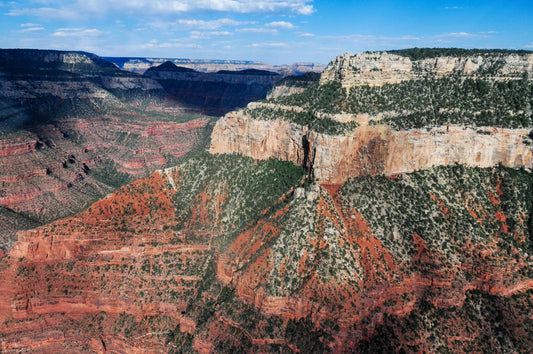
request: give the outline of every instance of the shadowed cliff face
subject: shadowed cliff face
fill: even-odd
[[[205,114],[216,115],[222,115],[234,109],[245,106],[247,103],[265,98],[268,92],[281,77],[279,74],[262,70],[220,71],[212,73],[203,73],[186,68],[178,67],[169,61],[149,69],[143,75],[158,81],[165,90],[166,94],[181,105],[195,109]]]

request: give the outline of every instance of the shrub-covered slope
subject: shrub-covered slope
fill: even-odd
[[[1,302],[3,350],[18,348],[44,350],[96,350],[127,351],[152,349],[174,352],[203,351],[371,352],[392,350],[417,351],[524,351],[531,347],[532,276],[530,269],[533,180],[528,172],[501,167],[481,169],[461,166],[439,167],[389,178],[375,176],[352,178],[341,186],[302,182],[302,168],[280,161],[257,162],[235,155],[199,155],[177,168],[163,171],[124,187],[82,213],[23,234],[13,251],[3,259]],[[48,323],[46,332],[38,329],[43,321]]]

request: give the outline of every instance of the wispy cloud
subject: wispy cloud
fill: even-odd
[[[201,49],[202,47],[200,44],[187,42],[182,39],[176,39],[171,41],[161,42],[160,43],[157,39],[153,39],[147,43],[139,45],[142,49],[165,48],[184,48]]]
[[[236,29],[236,32],[255,33],[264,33],[277,34],[278,32],[278,30],[277,29],[269,28],[264,28],[260,27],[262,28],[242,28]]]
[[[444,9],[449,10],[453,10],[462,9],[462,7],[456,6],[448,6],[444,7]]]
[[[82,10],[75,7],[54,8],[50,7],[39,7],[33,8],[12,9],[4,15],[11,16],[31,16],[46,19],[54,19],[67,20],[78,19],[82,17],[81,12]]]
[[[300,33],[299,36],[302,37],[315,37],[315,34],[311,33]]]
[[[176,24],[180,25],[188,29],[203,30],[215,30],[223,27],[230,26],[232,27],[254,23],[251,21],[237,21],[227,18],[220,18],[222,19],[211,20],[205,21],[207,20],[187,19],[181,19],[176,22]]]
[[[19,31],[21,33],[35,32],[45,30],[45,28],[43,27],[27,27],[29,28],[25,28]]]
[[[81,37],[85,38],[92,37],[97,37],[102,35],[106,33],[97,29],[74,28],[61,28],[56,30],[53,34],[53,36],[58,37]]]
[[[414,36],[410,35],[398,36],[380,36],[370,35],[354,34],[349,35],[325,36],[321,36],[321,38],[336,40],[357,42],[362,41],[390,40],[399,41],[417,41],[422,39],[422,37]]]
[[[474,37],[478,35],[476,34],[464,32],[454,32],[450,33],[445,33],[440,36],[447,37]]]
[[[289,46],[288,43],[280,42],[272,42],[268,41],[270,42],[254,43],[253,42],[252,47],[259,48],[266,48],[264,47],[271,48],[285,48]]]
[[[445,33],[435,36],[435,37],[439,38],[443,37],[464,38],[488,38],[493,37],[490,35],[498,33],[495,31],[489,31],[485,32],[479,32],[475,33],[463,32],[457,32]]]
[[[32,23],[24,23],[19,26],[24,28],[27,27],[37,27],[41,26],[40,24]]]
[[[275,22],[271,22],[264,25],[267,27],[281,29],[291,29],[295,28],[295,27],[292,23],[284,21],[273,21]]]
[[[190,38],[193,39],[209,39],[213,37],[220,36],[228,36],[232,35],[232,33],[227,31],[191,31],[190,34]]]
[[[61,18],[67,20],[78,19],[88,17],[100,17],[112,15],[118,12],[130,16],[142,18],[147,15],[167,18],[179,14],[190,13],[198,11],[205,11],[235,13],[240,13],[285,14],[310,15],[316,11],[312,4],[312,0],[203,0],[183,0],[179,1],[171,0],[94,0],[88,1],[80,0],[74,1],[61,0],[42,3],[34,2],[36,6],[18,7],[10,10],[6,15],[17,16],[27,15],[46,18]]]

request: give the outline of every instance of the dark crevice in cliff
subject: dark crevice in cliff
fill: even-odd
[[[102,336],[100,336],[100,339],[103,349],[104,354],[107,350],[105,342]]]
[[[308,177],[310,180],[314,180],[314,169],[313,171],[314,162],[316,151],[316,147],[311,148],[311,145],[307,134],[306,134],[302,136],[302,145],[304,156],[302,165],[305,169]]]

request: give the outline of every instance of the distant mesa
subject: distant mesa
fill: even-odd
[[[178,65],[168,60],[161,64],[150,68],[144,72],[143,76],[157,81],[165,89],[166,97],[188,107],[193,107],[205,114],[219,116],[237,108],[243,107],[250,102],[264,99],[267,94],[282,77],[279,73],[266,70],[255,69],[231,70],[221,70],[214,72],[202,72]]]
[[[179,67],[183,67],[206,73],[211,73],[219,71],[237,72],[250,69],[270,71],[277,73],[283,76],[298,75],[304,74],[308,72],[315,72],[319,73],[323,71],[325,66],[319,63],[296,63],[288,65],[272,65],[257,61],[243,60],[221,60],[199,59],[189,59],[153,58],[131,57],[105,57],[103,58],[115,64],[121,69],[141,74],[145,73],[148,69],[159,66],[169,61]]]
[[[118,66],[93,54],[81,51],[66,51],[50,50],[28,49],[4,49],[0,51],[0,70],[7,72],[29,72],[37,70],[42,71],[59,71],[75,73],[117,73],[121,72]]]
[[[151,68],[147,70],[147,72],[152,71],[165,71],[184,72],[196,72],[196,70],[176,65],[170,61],[167,61],[162,64]]]
[[[231,75],[255,75],[262,76],[260,75],[271,76],[279,76],[280,74],[272,71],[256,69],[230,70],[220,70],[210,73],[201,72],[187,67],[175,65],[172,61],[167,60],[163,63],[157,66],[152,67],[147,70],[143,75],[150,77],[154,75],[153,72],[167,72],[190,73],[195,73],[206,78],[211,77],[210,75],[222,74]]]

